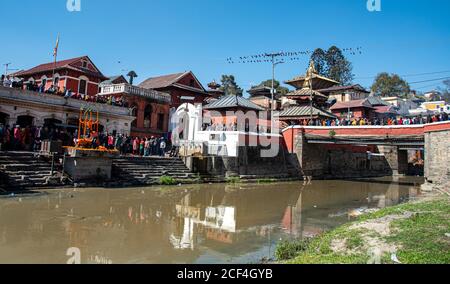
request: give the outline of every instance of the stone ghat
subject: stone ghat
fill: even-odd
[[[30,188],[42,188],[57,187],[71,185],[71,181],[67,178],[61,175],[59,166],[55,163],[54,171],[52,175],[52,167],[51,158],[42,157],[30,152],[0,152],[0,186],[4,191],[13,192],[24,191]]]
[[[201,182],[196,175],[189,170],[181,159],[177,158],[142,157],[122,157],[113,159],[112,168],[112,180],[108,182],[108,186],[138,186],[155,185],[160,183],[160,178],[163,176],[171,177],[176,183],[190,183]]]

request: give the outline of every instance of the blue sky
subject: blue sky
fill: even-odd
[[[244,89],[271,77],[271,64],[229,65],[225,58],[275,51],[291,51],[312,50],[318,47],[327,48],[332,45],[340,47],[363,47],[363,54],[356,56],[348,55],[354,66],[355,82],[368,87],[377,73],[384,71],[409,75],[450,70],[450,0],[381,0],[382,11],[370,13],[366,8],[366,0],[152,0],[81,0],[81,12],[69,12],[66,8],[66,0],[23,0],[19,1],[3,1],[0,11],[3,27],[1,43],[0,63],[13,62],[11,68],[26,69],[38,64],[52,61],[52,52],[58,33],[61,37],[59,60],[88,54],[105,75],[116,75],[134,69],[139,76],[138,82],[152,76],[191,70],[196,74],[204,85],[214,79],[219,80],[222,74],[233,74]],[[277,79],[283,81],[304,73],[308,62],[308,57],[304,56],[300,61],[277,66]],[[409,82],[414,82],[445,77],[450,77],[450,72],[437,74],[405,77]],[[422,92],[439,86],[440,81],[411,85]]]

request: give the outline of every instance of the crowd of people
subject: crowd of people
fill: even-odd
[[[49,126],[39,127],[21,127],[17,124],[12,130],[8,125],[0,124],[0,150],[5,151],[40,151],[42,142],[46,140],[56,141],[60,141],[63,146],[76,146],[78,137],[77,130],[72,133],[64,129]],[[168,148],[168,143],[164,137],[156,137],[144,138],[132,137],[125,135],[115,135],[111,133],[101,133],[93,138],[92,148],[104,147],[108,149],[117,149],[123,155],[130,155],[147,157],[150,156],[165,156]]]
[[[125,97],[122,96],[118,97],[111,96],[107,97],[95,96],[89,96],[84,94],[76,93],[65,87],[61,88],[52,84],[48,89],[43,82],[41,84],[31,81],[24,83],[23,78],[19,81],[10,78],[10,76],[1,75],[0,86],[11,88],[22,89],[35,92],[55,95],[67,98],[82,100],[89,102],[105,104],[122,107],[130,107]]]
[[[446,121],[450,120],[449,114],[445,113],[433,115],[424,116],[402,117],[401,116],[381,119],[377,118],[370,119],[364,118],[352,118],[350,119],[346,118],[326,119],[322,119],[304,120],[302,125],[307,126],[322,126],[326,127],[337,126],[383,126],[406,125],[420,125],[433,123]]]
[[[69,132],[65,130],[62,130],[56,127],[47,126],[41,127],[29,127],[31,126],[22,127],[18,125],[11,129],[8,125],[0,124],[0,149],[3,151],[40,151],[42,141],[47,140],[56,140],[60,141],[65,145],[71,145],[73,142],[73,135]]]
[[[147,138],[132,137],[127,135],[119,134],[121,135],[116,135],[109,133],[111,134],[101,134],[96,138],[94,140],[94,147],[102,146],[108,149],[116,149],[120,151],[121,155],[131,155],[144,157],[155,156],[159,156],[163,157],[166,155],[168,144],[164,137],[153,137]]]

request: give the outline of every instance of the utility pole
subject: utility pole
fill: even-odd
[[[9,65],[13,64],[11,63],[6,63],[2,65],[6,66],[5,67],[5,75],[4,73],[5,77],[8,75]]]
[[[280,64],[282,64],[285,62],[283,61],[276,61],[275,58],[283,55],[282,53],[270,53],[264,55],[271,58],[272,68],[272,74],[271,93],[271,131],[273,131],[273,112],[276,108],[275,99],[275,67]]]
[[[310,120],[312,124],[313,118],[313,97],[312,80],[312,76],[310,79]]]

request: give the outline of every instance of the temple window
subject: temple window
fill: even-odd
[[[82,79],[80,79],[79,84],[79,91],[77,91],[81,94],[86,94],[87,85],[87,81]]]
[[[132,109],[131,115],[136,118],[132,123],[131,126],[133,127],[137,127],[137,120],[138,110],[138,106],[136,105],[134,105],[130,108]]]
[[[151,128],[151,119],[152,111],[152,107],[151,105],[147,105],[144,111],[144,128]]]
[[[163,129],[164,127],[164,114],[160,113],[159,115],[158,113],[158,118],[157,129],[160,130],[165,130]]]

